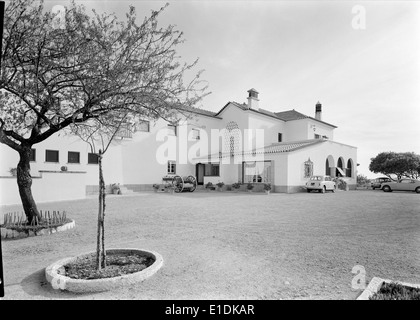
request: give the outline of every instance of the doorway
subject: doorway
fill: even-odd
[[[196,164],[196,174],[197,184],[199,185],[203,185],[204,183],[204,175],[205,165],[201,163],[197,163],[199,164]]]

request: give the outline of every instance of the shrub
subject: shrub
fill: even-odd
[[[213,187],[213,183],[212,182],[208,182],[205,187],[207,189],[209,189]]]
[[[381,287],[377,293],[373,294],[370,298],[370,300],[420,300],[420,289],[416,288],[408,287],[402,285],[402,284],[391,282],[393,283],[384,283]]]
[[[237,183],[233,183],[232,186],[232,188],[237,189],[239,189],[241,185],[238,181]]]
[[[272,189],[271,184],[269,183],[265,183],[264,186],[264,190],[269,191]]]
[[[347,183],[344,179],[340,178],[336,178],[335,180],[336,184],[336,187],[341,190],[347,190]]]
[[[218,182],[216,185],[220,188],[222,188],[224,186],[224,182]]]
[[[158,190],[159,188],[159,184],[153,184],[153,189]]]
[[[252,183],[248,183],[247,185],[247,189],[250,190],[251,190],[255,187],[254,186]]]
[[[120,189],[119,183],[115,183],[111,184],[111,190],[113,194],[120,194],[121,190]]]

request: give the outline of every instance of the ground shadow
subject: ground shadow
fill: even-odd
[[[37,271],[26,277],[22,280],[20,284],[23,291],[27,294],[34,297],[38,296],[39,298],[54,299],[83,299],[83,297],[89,295],[87,294],[80,293],[74,293],[66,291],[58,290],[53,289],[50,283],[46,280],[45,275],[45,268],[44,268]]]

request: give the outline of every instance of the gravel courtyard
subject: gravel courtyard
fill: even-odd
[[[413,193],[385,193],[381,191],[355,191],[320,194],[316,193],[280,194],[217,192],[197,192],[171,195],[166,193],[142,193],[131,195],[108,195],[105,222],[106,248],[139,248],[158,252],[163,256],[164,265],[155,275],[139,285],[103,293],[89,294],[77,294],[55,291],[46,282],[43,268],[60,259],[96,249],[97,197],[84,200],[38,204],[40,210],[66,210],[68,217],[75,219],[77,225],[74,229],[52,235],[2,241],[5,285],[5,299],[355,299],[361,292],[351,288],[352,269],[356,264],[365,267],[367,282],[374,276],[412,283],[420,283],[420,195]],[[20,211],[18,206],[2,206],[0,210],[0,222],[5,212]]]

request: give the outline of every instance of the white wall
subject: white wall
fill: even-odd
[[[59,201],[66,200],[81,199],[85,198],[86,193],[85,190],[86,181],[85,180],[86,174],[82,172],[41,172],[39,177],[33,178],[32,191],[33,196],[36,203],[52,201]],[[0,178],[0,205],[21,204],[16,178]]]
[[[296,120],[286,122],[286,141],[297,141],[301,140],[314,139],[314,135],[317,134],[323,136],[327,136],[329,140],[333,140],[333,134],[334,128],[316,121],[309,118],[304,119]]]
[[[288,183],[291,186],[303,186],[308,180],[308,178],[304,178],[304,162],[308,160],[309,157],[313,164],[313,175],[325,175],[325,165],[327,157],[331,155],[334,159],[334,165],[336,168],[338,159],[340,157],[344,158],[344,167],[347,167],[347,161],[351,158],[353,162],[352,177],[347,179],[349,184],[354,185],[356,184],[357,169],[357,148],[327,140],[323,142],[300,150],[289,153],[289,160]]]
[[[282,141],[285,141],[286,133],[286,129],[285,124],[282,120],[278,120],[252,112],[251,111],[249,115],[248,126],[251,129],[264,129],[264,146],[269,145],[274,143],[278,143],[278,133],[282,133]]]

